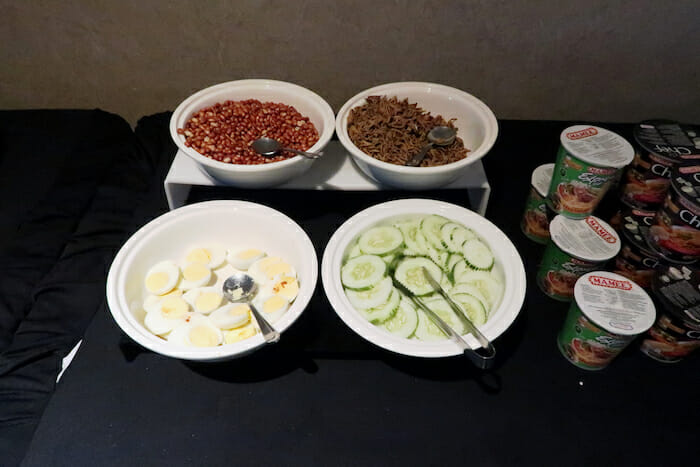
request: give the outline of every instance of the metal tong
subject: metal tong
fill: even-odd
[[[492,344],[477,328],[467,317],[463,311],[449,296],[425,267],[423,267],[423,272],[426,278],[433,288],[443,297],[463,323],[467,329],[477,340],[482,347],[475,350],[448,324],[434,312],[424,304],[422,300],[416,296],[402,284],[398,281],[394,279],[394,285],[428,315],[430,318],[451,340],[462,348],[463,352],[472,362],[477,367],[481,369],[490,369],[493,365],[495,361],[496,350]]]

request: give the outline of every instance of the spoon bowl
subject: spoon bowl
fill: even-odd
[[[291,152],[305,157],[311,159],[316,159],[322,156],[322,153],[316,153],[297,150],[296,149],[283,147],[278,141],[272,138],[262,137],[253,142],[251,146],[256,152],[264,157],[273,157],[281,151]]]
[[[445,126],[437,126],[430,130],[427,135],[429,142],[420,151],[407,161],[405,165],[415,167],[419,166],[427,154],[429,150],[436,146],[446,146],[452,144],[456,138],[456,130],[453,128]]]
[[[280,337],[279,332],[275,330],[256,308],[252,302],[256,295],[258,290],[258,286],[252,276],[242,272],[237,272],[228,277],[224,282],[222,287],[225,298],[233,303],[247,303],[259,326],[264,340],[268,343],[273,343],[278,341]]]

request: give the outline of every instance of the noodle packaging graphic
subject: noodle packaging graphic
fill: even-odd
[[[672,260],[684,262],[693,261],[700,258],[700,165],[695,164],[681,165],[674,168],[671,180],[671,185],[662,207],[658,210],[653,223],[649,230],[649,244],[655,249]]]
[[[699,128],[667,120],[647,120],[636,125],[634,129],[634,137],[637,149],[634,159],[625,172],[620,192],[622,201],[629,206],[640,209],[657,209],[663,202],[669,188],[672,169],[684,161],[693,158],[700,158],[700,140],[696,140]]]
[[[583,218],[591,214],[600,202],[621,168],[630,163],[634,156],[634,150],[629,142],[612,132],[602,128],[591,126],[577,125],[565,129],[560,136],[560,145],[557,155],[557,159],[548,193],[547,204],[553,211],[571,218]]]
[[[599,370],[605,368],[638,335],[648,330],[652,325],[656,316],[656,311],[652,300],[642,288],[625,277],[610,272],[594,271],[579,278],[574,287],[574,298],[557,339],[558,347],[564,357],[579,368],[590,370]]]
[[[555,164],[551,163],[539,166],[532,172],[530,191],[526,203],[525,209],[521,221],[521,230],[527,237],[536,242],[542,244],[546,244],[549,239],[549,221],[548,210],[545,200]]]
[[[543,292],[552,298],[563,301],[570,301],[574,294],[574,285],[579,277],[593,270],[602,268],[606,262],[616,256],[620,249],[620,240],[618,235],[610,225],[594,216],[589,216],[581,220],[571,219],[558,214],[550,224],[551,240],[548,244],[539,267],[536,280],[538,285]]]

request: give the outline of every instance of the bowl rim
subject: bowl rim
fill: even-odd
[[[420,174],[436,174],[458,170],[478,161],[489,152],[495,143],[498,135],[498,122],[492,110],[481,100],[471,94],[453,87],[436,83],[416,81],[386,83],[361,91],[346,101],[336,115],[335,128],[336,135],[345,149],[355,157],[372,166],[401,174],[416,176]],[[351,109],[361,104],[366,97],[380,93],[395,92],[405,88],[425,88],[429,91],[433,89],[451,93],[471,103],[486,121],[485,136],[484,140],[480,146],[470,151],[468,156],[464,159],[447,164],[431,167],[412,167],[402,166],[378,160],[361,151],[350,139],[347,133],[347,115]]]
[[[230,171],[234,169],[239,173],[258,172],[272,168],[283,168],[309,159],[299,155],[280,161],[253,165],[226,163],[211,159],[184,145],[184,137],[177,133],[178,126],[177,122],[185,110],[195,105],[200,99],[213,92],[235,86],[281,88],[288,89],[310,98],[318,107],[326,124],[323,133],[319,134],[319,139],[308,151],[314,152],[323,149],[331,139],[335,130],[335,115],[331,107],[326,100],[312,90],[296,84],[284,81],[268,79],[243,79],[219,83],[199,90],[182,101],[172,113],[169,123],[170,137],[180,150],[197,162],[215,169]]]
[[[265,205],[246,201],[232,200],[214,200],[195,203],[167,212],[151,220],[134,233],[122,246],[115,256],[108,273],[106,284],[106,292],[108,308],[119,328],[140,345],[154,352],[165,356],[192,361],[212,361],[239,357],[251,352],[264,345],[265,341],[260,333],[250,338],[236,343],[207,348],[184,347],[167,342],[148,332],[142,324],[137,321],[123,292],[128,274],[128,266],[135,255],[135,249],[142,240],[153,233],[167,228],[181,220],[183,214],[216,210],[225,210],[233,208],[260,210],[290,226],[299,236],[305,257],[309,260],[310,275],[301,282],[299,294],[288,310],[275,324],[275,328],[281,334],[293,324],[306,309],[315,291],[318,279],[318,260],[315,249],[308,235],[296,222],[286,215]]]
[[[389,334],[369,322],[354,309],[344,293],[340,279],[340,267],[344,251],[352,240],[362,231],[388,218],[409,214],[439,214],[457,221],[463,222],[485,238],[501,261],[503,271],[508,277],[503,298],[494,313],[500,315],[498,320],[491,320],[479,328],[491,342],[501,335],[515,320],[524,304],[526,289],[526,276],[523,261],[513,243],[500,229],[487,219],[468,209],[451,203],[429,199],[412,198],[384,202],[365,209],[352,216],[335,231],[328,243],[324,252],[321,267],[321,276],[325,293],[333,309],[345,324],[363,338],[380,347],[399,354],[417,357],[436,358],[453,356],[461,354],[463,350],[449,340],[434,342],[411,341]],[[480,343],[471,335],[467,335],[465,339],[472,348],[478,348]]]

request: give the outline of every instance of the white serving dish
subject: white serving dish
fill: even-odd
[[[498,130],[497,120],[492,111],[480,100],[464,91],[440,84],[420,82],[400,82],[381,85],[362,91],[347,101],[339,111],[336,117],[335,127],[339,140],[351,155],[355,164],[368,176],[382,184],[402,189],[419,190],[438,188],[449,184],[469,170],[469,166],[486,155],[496,141]],[[366,154],[355,146],[349,138],[347,130],[347,120],[350,109],[365,104],[367,96],[382,95],[406,99],[434,115],[442,115],[446,120],[456,118],[457,136],[463,139],[466,148],[471,150],[465,159],[453,163],[435,167],[407,167],[383,162]]]
[[[400,338],[370,323],[351,305],[345,294],[340,278],[340,272],[345,251],[351,243],[360,233],[377,224],[391,218],[414,214],[437,214],[461,223],[472,229],[488,243],[495,256],[495,266],[504,277],[505,289],[500,303],[491,313],[489,320],[478,328],[491,342],[500,336],[515,320],[524,302],[526,287],[526,277],[522,260],[515,247],[505,234],[488,220],[469,210],[453,204],[427,199],[404,199],[379,204],[357,213],[338,228],[329,241],[323,255],[321,274],[324,289],[330,303],[340,318],[354,331],[367,340],[382,348],[404,355],[433,358],[457,355],[463,352],[457,345],[448,340],[437,342],[425,342]],[[474,348],[480,347],[473,335],[467,335],[466,340]]]
[[[334,130],[334,114],[332,108],[322,97],[306,88],[290,83],[280,81],[261,79],[249,79],[222,83],[200,90],[183,101],[172,114],[169,127],[171,136],[178,148],[196,162],[210,175],[222,183],[243,188],[260,188],[274,186],[294,179],[309,169],[315,160],[299,156],[277,162],[257,165],[243,165],[220,162],[206,157],[190,147],[185,146],[185,136],[177,133],[177,128],[182,128],[192,115],[201,109],[228,100],[239,101],[249,99],[255,99],[265,102],[283,103],[292,106],[303,115],[309,118],[319,133],[319,141],[308,150],[312,152],[321,152],[332,137]]]
[[[236,343],[207,348],[177,346],[154,335],[146,329],[143,323],[144,314],[141,305],[146,294],[143,281],[148,268],[157,262],[181,257],[189,246],[212,244],[255,247],[266,251],[268,255],[281,257],[296,269],[300,286],[299,294],[288,310],[273,326],[282,334],[299,317],[309,302],[316,286],[318,274],[318,261],[313,245],[307,234],[289,217],[271,208],[259,204],[241,201],[218,200],[192,204],[166,213],[146,224],[127,240],[114,259],[108,275],[106,292],[110,311],[120,328],[137,343],[159,354],[180,359],[206,361],[223,360],[244,355],[265,344],[260,332],[252,337]]]

